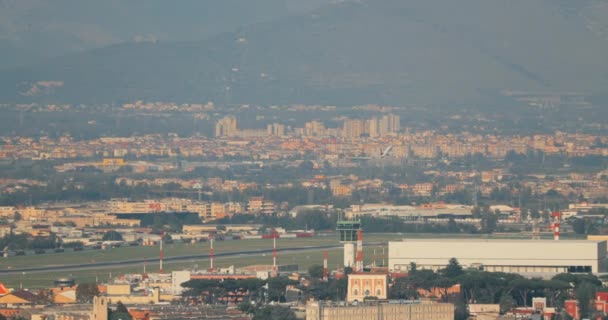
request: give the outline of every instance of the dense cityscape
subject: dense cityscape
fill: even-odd
[[[2,136],[0,149],[3,171],[0,213],[3,256],[2,314],[8,318],[37,318],[74,319],[130,317],[134,319],[164,319],[212,317],[231,319],[336,319],[382,313],[384,318],[410,312],[409,319],[474,319],[545,316],[559,319],[600,312],[599,301],[605,304],[601,275],[606,269],[605,229],[608,138],[603,134],[559,131],[526,135],[496,134],[485,128],[458,132],[446,127],[430,130],[401,125],[402,110],[370,105],[350,109],[367,111],[365,118],[338,117],[330,120],[312,119],[296,126],[260,116],[245,129],[238,124],[243,111],[216,114],[213,103],[181,109],[214,129],[188,136],[162,132],[127,136],[104,134],[97,138],[77,139],[68,134],[53,137],[46,135]],[[123,104],[124,110],[137,109],[147,115],[165,111],[173,104]],[[33,109],[62,114],[70,106],[14,107],[24,120]],[[294,115],[311,110],[336,113],[335,106],[281,107]],[[103,303],[116,306],[107,310]]]

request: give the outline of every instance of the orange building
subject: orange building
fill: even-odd
[[[387,292],[388,274],[381,274],[361,273],[359,274],[349,274],[348,277],[347,301],[351,302],[356,301],[364,301],[364,299],[374,297],[381,300],[383,299],[387,299]]]
[[[0,297],[0,304],[9,306],[16,305],[32,305],[36,304],[43,303],[42,298],[37,295],[25,290],[18,290],[20,291],[15,291]]]
[[[456,284],[446,289],[442,288],[434,287],[429,290],[423,289],[422,288],[417,290],[419,294],[421,297],[430,298],[432,297],[437,298],[442,298],[445,294],[449,295],[460,294],[461,290],[461,288],[460,284]]]
[[[69,304],[76,303],[76,290],[77,286],[72,286],[74,287],[66,287],[52,288],[51,290],[54,304]]]
[[[331,190],[333,196],[338,197],[348,197],[352,195],[352,188],[348,186],[340,185],[334,187],[332,187]]]

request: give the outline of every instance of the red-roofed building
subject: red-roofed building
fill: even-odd
[[[603,313],[604,314],[608,314],[608,292],[597,292],[596,294],[596,298],[594,302],[596,310]]]
[[[0,298],[0,304],[11,305],[32,305],[42,303],[44,303],[43,299],[39,296],[28,291],[24,290],[20,290],[18,291],[14,291],[1,297]]]
[[[578,320],[580,319],[579,307],[578,302],[577,300],[566,300],[564,303],[564,307],[566,311],[573,319]]]
[[[3,296],[11,292],[1,283],[0,284],[0,296]]]

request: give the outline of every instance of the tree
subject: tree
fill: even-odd
[[[452,286],[456,284],[456,280],[444,276],[440,276],[433,281],[433,287],[437,288],[441,288],[443,291],[442,296],[442,300],[447,302],[448,300],[448,291]]]
[[[275,277],[268,279],[268,297],[270,301],[283,302],[285,301],[285,292],[287,285],[294,285],[298,283],[291,280],[286,277]]]
[[[491,233],[496,229],[497,225],[497,215],[488,210],[482,214],[481,221],[481,231],[485,233]]]
[[[84,243],[81,241],[76,241],[72,242],[69,242],[62,245],[65,248],[82,248],[84,247]]]
[[[324,269],[323,266],[317,265],[313,265],[309,267],[308,272],[310,276],[310,277],[318,279],[322,278],[324,273]]]
[[[532,209],[530,209],[530,217],[535,220],[540,218],[540,213],[538,209],[534,208]]]
[[[390,287],[389,298],[394,299],[414,299],[418,298],[418,292],[412,286],[410,282],[407,277],[400,277],[395,280],[391,289]]]
[[[122,236],[119,232],[112,230],[105,232],[102,239],[104,241],[123,241],[123,237]]]
[[[528,210],[525,208],[520,208],[520,220],[522,221],[526,221],[528,218]]]
[[[563,273],[555,276],[550,280],[557,280],[565,282],[570,284],[575,287],[577,287],[583,283],[587,282],[594,286],[594,287],[598,288],[602,286],[602,282],[595,276],[591,274],[577,274]]]
[[[583,282],[576,288],[575,293],[576,298],[579,302],[580,312],[582,318],[587,318],[591,315],[590,313],[593,309],[591,304],[593,300],[595,295],[596,289],[592,284],[587,282]]]
[[[517,304],[514,298],[509,294],[505,294],[500,297],[499,303],[500,307],[500,313],[503,314],[511,310],[517,306]]]
[[[305,161],[304,161],[299,165],[299,169],[305,172],[310,172],[314,170],[314,164],[312,161],[308,160]]]
[[[353,272],[353,268],[351,267],[346,266],[348,267],[344,267],[344,274],[347,275],[352,274]]]
[[[333,229],[335,228],[334,221],[333,217],[330,218],[324,210],[307,210],[297,215],[294,222],[298,226],[307,226],[307,228],[316,230]]]
[[[410,262],[409,269],[410,270],[408,270],[410,274],[415,273],[417,270],[417,264],[414,262]]]
[[[110,310],[108,317],[109,320],[131,320],[132,318],[128,310],[121,301],[118,301],[116,308],[116,310]]]
[[[454,279],[464,273],[462,266],[461,266],[456,258],[451,258],[448,263],[447,267],[446,268],[442,270],[442,274],[446,277],[452,279]]]
[[[424,270],[417,270],[416,272],[408,274],[408,278],[413,288],[417,289],[421,288],[423,289],[430,290],[434,286],[435,282],[438,277],[438,275],[431,270],[422,269]]]
[[[96,283],[82,283],[77,286],[76,293],[76,297],[78,302],[81,303],[92,303],[94,297],[99,295],[99,291]]]
[[[447,231],[450,233],[456,233],[460,232],[460,228],[459,228],[457,223],[455,222],[454,218],[450,218],[447,225]]]
[[[457,320],[465,320],[469,319],[469,315],[467,302],[461,297],[463,296],[456,296],[456,301],[453,302],[455,307],[454,314],[454,319]]]
[[[76,227],[76,223],[73,221],[71,220],[69,220],[65,222],[65,225],[71,227]]]
[[[481,218],[482,214],[481,208],[479,206],[475,206],[471,211],[473,218]]]
[[[519,294],[520,303],[527,307],[530,299],[530,293],[540,290],[544,289],[545,284],[543,280],[537,279],[516,278],[509,284],[513,290]]]

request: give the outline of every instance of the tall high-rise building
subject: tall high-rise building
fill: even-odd
[[[321,122],[317,120],[315,120],[305,123],[305,132],[304,132],[306,136],[324,136],[325,134],[325,125]]]
[[[380,121],[380,125],[379,132],[380,130],[380,135],[384,135],[390,133],[395,133],[399,131],[400,131],[400,118],[398,115],[390,114],[386,114],[388,115],[383,115]]]
[[[353,119],[345,119],[342,134],[343,137],[350,138],[357,138],[364,134],[367,134],[371,137],[377,137],[392,133],[396,133],[400,131],[400,118],[398,115],[390,114],[386,114],[381,117],[373,117],[367,120]]]
[[[344,122],[343,132],[343,136],[349,138],[356,138],[360,137],[360,136],[365,133],[369,133],[366,127],[366,122],[365,120],[355,119],[345,119]]]
[[[238,134],[237,119],[233,116],[226,116],[216,122],[215,127],[215,137],[221,137],[234,136]]]
[[[367,125],[370,138],[371,137],[376,137],[380,136],[380,123],[377,117],[372,117],[372,118],[368,120],[368,125]]]
[[[391,126],[392,128],[392,132],[394,132],[395,133],[400,131],[400,116],[391,114],[389,119],[390,119]]]
[[[284,136],[285,134],[285,126],[282,124],[277,123],[267,124],[267,134],[271,136]]]

